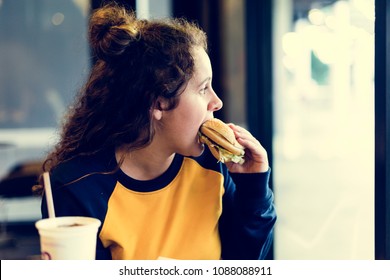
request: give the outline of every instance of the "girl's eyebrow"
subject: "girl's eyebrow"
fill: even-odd
[[[205,79],[200,83],[199,82],[199,86],[203,85],[205,82],[210,81],[211,81],[211,77],[208,77]]]

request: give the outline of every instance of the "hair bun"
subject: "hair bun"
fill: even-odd
[[[131,42],[137,40],[138,32],[137,20],[134,13],[126,11],[125,8],[117,6],[109,6],[95,11],[91,16],[89,29],[90,43],[95,55],[100,59],[107,61],[115,60],[117,58],[123,53]]]

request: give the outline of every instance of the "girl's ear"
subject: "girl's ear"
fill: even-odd
[[[160,99],[158,99],[155,104],[152,110],[153,110],[153,116],[157,121],[161,120],[163,113],[165,105],[164,101]]]
[[[161,107],[159,110],[159,107],[155,107],[153,110],[153,115],[154,119],[158,121],[161,120],[162,116],[162,111]]]

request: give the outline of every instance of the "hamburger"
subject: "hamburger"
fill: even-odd
[[[223,163],[230,162],[238,163],[242,164],[244,161],[243,157],[245,152],[243,146],[238,143],[236,139],[233,131],[227,124],[216,118],[213,118],[203,123],[199,130],[199,141],[207,145],[215,158],[219,161]]]

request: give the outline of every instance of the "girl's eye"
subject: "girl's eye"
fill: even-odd
[[[207,86],[201,89],[201,93],[205,94],[207,89],[209,88]]]

